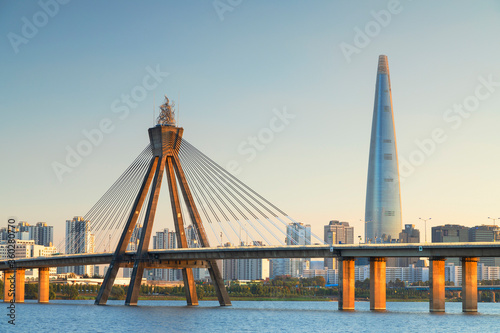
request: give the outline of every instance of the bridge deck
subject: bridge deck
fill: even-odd
[[[151,267],[174,267],[181,261],[186,262],[191,260],[191,267],[203,267],[207,264],[203,260],[224,259],[293,258],[357,257],[488,257],[500,257],[500,243],[482,242],[474,243],[424,243],[402,244],[351,244],[292,246],[259,246],[237,247],[201,248],[181,249],[151,250],[141,259]],[[96,253],[92,254],[59,255],[48,257],[18,259],[13,261],[16,268],[30,268],[68,266],[110,264],[113,253]],[[126,266],[133,263],[135,258],[135,252],[126,252],[124,260]],[[12,269],[8,260],[0,261],[0,270]]]

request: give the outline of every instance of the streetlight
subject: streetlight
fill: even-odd
[[[497,241],[496,240],[496,237],[497,235],[495,231],[495,229],[494,227],[493,229],[493,242]],[[496,218],[488,217],[488,219],[492,219],[493,220],[493,224],[494,226],[495,227],[495,223],[497,219],[500,219],[500,218]]]
[[[495,221],[498,219],[500,219],[500,218],[496,218],[488,217],[488,219],[492,219],[493,221],[493,225],[495,225]]]
[[[425,239],[425,243],[427,242],[426,233],[427,229],[426,228],[426,222],[429,220],[431,220],[431,218],[425,219],[419,218],[419,219],[424,221],[424,229]]]

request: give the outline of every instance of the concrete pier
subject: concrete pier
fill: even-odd
[[[386,258],[382,257],[371,257],[370,260],[370,310],[379,311],[386,311]]]
[[[478,258],[472,257],[465,257],[461,259],[462,263],[462,312],[477,312],[478,291],[477,288],[477,266]]]
[[[49,269],[48,267],[46,268],[39,268],[38,294],[38,302],[41,303],[48,303],[49,301]]]
[[[353,311],[355,308],[355,258],[339,258],[339,297],[338,306],[339,310],[349,311]]]
[[[15,274],[13,270],[5,270],[4,273],[4,302],[10,302],[13,298],[13,291],[15,287]]]
[[[430,293],[430,299],[429,308],[430,312],[445,312],[445,258],[430,258],[429,265],[430,266],[429,271]]]
[[[15,272],[16,276],[15,287],[16,285],[15,294],[15,299],[16,303],[24,303],[25,289],[25,269],[16,268]]]

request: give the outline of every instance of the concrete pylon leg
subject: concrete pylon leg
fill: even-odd
[[[95,302],[96,305],[105,305],[108,299],[118,272],[120,267],[119,264],[120,258],[125,252],[130,240],[146,197],[156,169],[158,161],[158,159],[153,157],[150,162],[147,173],[145,174],[144,179],[129,216],[126,225],[119,241],[111,262],[109,266]]]
[[[430,258],[430,273],[429,271],[430,279],[430,299],[429,308],[430,312],[445,312],[445,258]]]
[[[48,303],[49,301],[49,268],[47,267],[45,268],[39,268],[38,293],[38,302],[41,303]]]
[[[462,312],[477,312],[477,301],[478,297],[477,288],[477,266],[478,258],[470,257],[466,257],[461,259],[462,263]]]
[[[25,289],[25,269],[16,269],[15,274],[16,274],[15,287],[16,285],[15,294],[15,299],[16,303],[24,303]]]
[[[353,311],[355,308],[355,258],[339,258],[339,297],[338,306],[339,310],[349,311]]]
[[[386,258],[380,257],[374,257],[370,259],[370,310],[379,311],[386,311]]]
[[[161,187],[165,165],[166,157],[158,158],[157,170],[156,168],[154,179],[151,186],[149,200],[141,234],[135,262],[133,268],[125,302],[126,305],[137,305],[145,264],[141,260],[143,255],[147,253],[151,234]]]
[[[8,270],[4,271],[4,302],[9,302],[13,299],[15,287],[15,274],[13,270]]]
[[[185,176],[178,156],[174,156],[173,161],[174,169],[179,179],[179,183],[183,197],[189,213],[191,220],[197,231],[200,241],[202,247],[210,247],[209,241],[197,209],[190,189]],[[215,260],[209,260],[209,266],[208,270],[218,298],[220,306],[230,306],[231,302],[222,277],[221,271],[218,264]]]
[[[182,274],[184,283],[184,287],[186,296],[186,301],[188,306],[196,306],[199,304],[197,295],[196,290],[196,286],[193,273],[192,268],[183,268],[182,270]]]
[[[173,157],[169,156],[166,160],[166,164],[165,169],[168,181],[171,204],[177,240],[177,246],[180,248],[188,248],[187,239],[184,230],[184,221],[181,208],[175,175],[175,171],[173,165]],[[191,306],[195,306],[199,304],[196,289],[193,272],[191,268],[183,268],[182,273],[186,297],[187,305]]]

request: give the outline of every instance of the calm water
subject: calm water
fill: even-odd
[[[217,302],[209,301],[200,302],[199,307],[186,307],[184,301],[140,301],[139,307],[128,307],[123,305],[123,301],[109,301],[107,306],[94,306],[92,301],[53,301],[45,306],[29,301],[25,304],[16,304],[16,327],[7,324],[7,309],[3,306],[0,325],[0,332],[183,332],[325,332],[329,331],[352,332],[500,332],[500,303],[479,303],[479,314],[469,315],[461,313],[461,303],[446,303],[447,313],[442,315],[430,314],[428,310],[428,303],[404,303],[388,302],[386,313],[373,313],[369,311],[369,302],[356,302],[356,312],[338,312],[336,302],[248,302],[244,301],[234,302],[232,307],[219,307]]]

